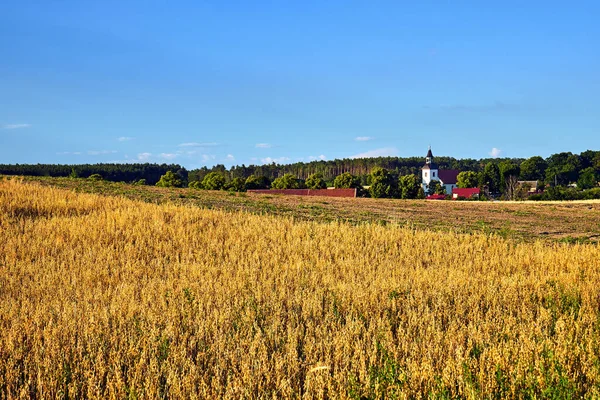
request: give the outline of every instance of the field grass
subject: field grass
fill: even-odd
[[[529,242],[540,239],[549,241],[580,242],[600,242],[600,201],[548,202],[493,202],[366,199],[362,198],[350,199],[272,195],[237,194],[220,191],[207,191],[188,189],[172,189],[79,179],[57,178],[30,178],[26,179],[47,185],[66,188],[80,192],[113,195],[155,203],[169,203],[199,206],[205,208],[232,211],[246,211],[257,214],[267,214],[293,217],[304,220],[349,222],[354,224],[366,222],[384,224],[392,224],[418,228],[468,233],[477,232],[491,233]]]
[[[155,204],[125,198],[81,193],[13,180],[0,181],[0,336],[0,398],[457,398],[597,398],[600,394],[600,245],[537,241],[529,243],[481,233],[466,234],[415,229],[392,224],[323,222],[299,218],[246,212],[202,209],[189,204]],[[289,199],[250,199],[278,207]],[[228,194],[218,194],[220,201],[230,206]],[[319,203],[294,200],[305,206]],[[417,207],[434,207],[422,201]],[[446,207],[464,207],[457,202]]]

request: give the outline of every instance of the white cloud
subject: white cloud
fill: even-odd
[[[2,126],[2,129],[8,129],[6,130],[17,129],[27,128],[31,127],[31,124],[27,124],[21,123],[19,124],[7,124]]]
[[[384,148],[376,149],[357,154],[350,157],[351,158],[367,158],[382,157],[397,156],[398,152],[396,148],[392,147],[388,147]]]
[[[147,161],[152,155],[152,153],[146,152],[142,153],[140,153],[137,155],[137,159],[140,161]]]
[[[78,155],[82,154],[82,153],[78,151],[76,152],[64,151],[62,152],[58,152],[55,154],[60,155]]]
[[[218,145],[218,143],[212,142],[199,143],[197,142],[190,142],[186,143],[182,143],[177,146],[180,147],[213,147]]]
[[[259,143],[254,146],[257,148],[271,148],[272,146],[271,144],[267,143]]]
[[[178,157],[178,154],[174,153],[161,153],[159,156],[160,158],[170,160],[174,159],[174,158]]]
[[[204,162],[208,162],[216,159],[216,156],[214,155],[202,154],[202,161]]]
[[[120,142],[123,142],[133,140],[133,137],[127,137],[123,136],[116,139]]]
[[[490,156],[494,158],[496,158],[500,156],[501,152],[501,150],[497,148],[494,147],[489,153]]]
[[[327,159],[325,155],[322,155],[318,156],[310,156],[307,158],[311,161],[320,160],[325,160]]]
[[[355,141],[369,141],[374,139],[373,137],[367,136],[360,136],[355,138]]]
[[[226,160],[230,162],[231,162],[235,161],[235,157],[231,154],[229,154],[226,156]]]
[[[289,157],[281,156],[283,157],[274,158],[268,157],[262,158],[260,159],[263,164],[270,164],[274,162],[274,163],[279,164],[283,164],[290,161],[290,159]]]
[[[90,155],[99,155],[110,154],[114,154],[118,152],[119,151],[113,150],[103,150],[99,151],[96,150],[92,151],[88,151],[87,154]]]

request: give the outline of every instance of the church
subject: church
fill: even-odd
[[[432,181],[439,181],[444,188],[446,194],[452,194],[452,189],[457,188],[457,177],[460,171],[456,170],[439,170],[438,166],[434,161],[434,157],[430,146],[425,160],[425,164],[422,168],[422,186],[425,193],[429,193],[428,189],[429,185]]]

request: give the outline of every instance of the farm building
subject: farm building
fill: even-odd
[[[457,187],[457,177],[460,171],[456,170],[439,170],[438,166],[434,161],[434,157],[431,148],[430,146],[426,158],[425,164],[422,168],[422,186],[425,193],[428,193],[430,183],[437,180],[444,188],[446,194],[451,194],[453,189]]]
[[[462,198],[468,199],[473,198],[478,198],[480,194],[480,189],[478,188],[454,188],[452,191],[452,199],[457,200],[455,199]]]

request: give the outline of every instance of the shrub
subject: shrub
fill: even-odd
[[[156,186],[161,187],[179,187],[183,186],[183,182],[182,181],[178,175],[171,171],[167,171],[160,179],[156,184]]]

